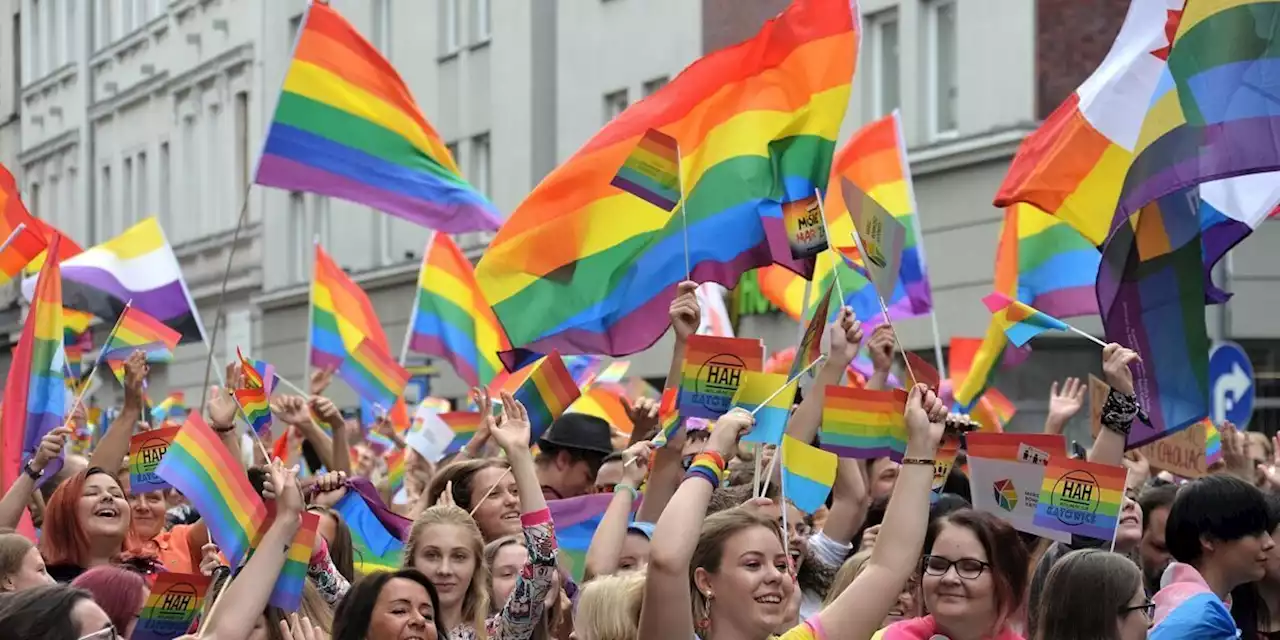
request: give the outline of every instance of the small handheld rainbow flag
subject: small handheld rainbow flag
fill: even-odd
[[[828,385],[825,389],[820,447],[843,458],[867,459],[887,456],[900,462],[906,451],[907,435],[904,415],[907,393],[901,390],[880,391]]]
[[[243,355],[237,346],[237,356],[240,362],[243,375],[244,386],[234,390],[234,394],[246,419],[252,427],[255,433],[261,435],[270,433],[272,421],[269,397],[262,374]]]
[[[438,418],[447,425],[454,435],[453,439],[445,451],[445,455],[454,453],[462,449],[474,436],[478,430],[482,416],[478,412],[458,411],[438,414]]]
[[[171,485],[156,475],[156,470],[172,442],[179,432],[180,427],[167,427],[140,432],[132,436],[129,455],[130,488],[133,492],[138,493],[168,489]]]
[[[185,402],[185,393],[182,391],[175,391],[166,396],[162,401],[154,406],[151,411],[151,416],[154,423],[159,424],[170,419],[177,419],[186,413],[187,409]]]
[[[1048,330],[1072,331],[1072,327],[1064,322],[1046,314],[1025,303],[1014,300],[1001,293],[994,292],[981,299],[993,315],[993,320],[1005,333],[1015,346],[1022,347],[1034,337]]]
[[[285,562],[279,573],[268,600],[270,605],[288,612],[296,612],[300,605],[304,584],[307,578],[307,569],[314,549],[320,514],[304,511],[301,515],[301,522],[293,540],[288,547]],[[251,549],[249,558],[262,541],[262,537],[270,528],[276,518],[275,503],[265,506],[264,521]]]
[[[693,335],[687,341],[681,376],[678,408],[682,417],[689,418],[693,417],[714,420],[731,408],[733,396],[747,371],[763,371],[763,344],[759,339],[733,338]]]
[[[266,507],[249,482],[241,464],[234,458],[197,412],[191,412],[156,469],[156,475],[184,494],[205,520],[213,540],[233,566],[239,566],[253,541],[257,539],[267,515]]]
[[[794,377],[822,356],[821,349],[822,337],[830,310],[832,295],[837,280],[833,277],[825,293],[817,305],[803,335],[792,364],[790,376]]]
[[[168,362],[173,359],[174,353],[182,335],[134,306],[128,305],[118,320],[117,325],[104,346],[100,358],[107,360],[125,360],[136,350],[143,350],[146,354],[147,362]]]
[[[631,361],[615,361],[606,366],[595,378],[595,384],[613,384],[620,383],[625,376],[630,366]]]
[[[611,182],[612,186],[628,192],[666,211],[673,211],[681,199],[679,167],[680,161],[678,142],[673,138],[655,129],[648,129],[640,139]]]
[[[1221,460],[1223,456],[1220,432],[1209,418],[1204,419],[1206,438],[1206,445],[1205,462],[1206,466],[1212,465]]]
[[[677,392],[675,388],[669,387],[663,390],[659,406],[659,432],[652,440],[655,447],[663,447],[674,436],[682,421],[677,406]]]
[[[82,364],[84,357],[93,347],[92,333],[88,328],[94,318],[92,314],[63,307],[64,337],[63,341],[66,354],[67,370],[73,381],[78,381],[83,374]]]
[[[339,369],[339,374],[357,393],[363,400],[386,407],[392,407],[403,394],[411,376],[385,349],[366,336],[359,344],[351,356],[344,361]]]
[[[155,575],[146,601],[139,615],[130,638],[134,640],[171,640],[186,633],[203,606],[204,598],[211,581],[210,577],[199,574],[191,574],[160,572]]]
[[[1051,456],[1045,471],[1033,523],[1037,526],[1061,532],[1110,541],[1114,536],[1123,502],[1127,471],[1124,467],[1101,464],[1062,456]]]
[[[535,443],[550,426],[580,395],[579,387],[565,366],[558,352],[553,351],[537,364],[513,395],[514,399],[522,403],[528,412],[531,426],[531,444]]]
[[[753,428],[741,438],[742,441],[778,445],[782,439],[795,397],[798,381],[789,379],[788,375],[775,373],[747,372],[745,378],[738,387],[733,399],[732,406],[741,408],[754,413],[755,423]]]
[[[403,487],[406,473],[405,449],[396,449],[385,455],[385,459],[387,466],[386,485],[391,495],[393,495]]]
[[[783,495],[805,513],[812,514],[824,505],[830,493],[835,481],[838,463],[837,455],[809,445],[801,441],[784,434],[781,443],[781,483]]]
[[[394,536],[378,518],[362,494],[354,490],[350,490],[334,507],[350,530],[355,570],[364,575],[378,571],[394,571],[400,568],[405,544]]]

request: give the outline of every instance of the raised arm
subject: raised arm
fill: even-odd
[[[271,410],[282,422],[296,429],[306,441],[310,442],[325,468],[333,470],[335,466],[333,444],[332,440],[313,419],[311,408],[306,399],[301,396],[293,395],[278,395],[271,400]]]
[[[1044,433],[1054,435],[1061,435],[1070,419],[1076,415],[1082,408],[1087,387],[1079,378],[1069,377],[1063,383],[1060,390],[1056,379],[1051,385],[1049,399],[1049,408],[1044,427]]]
[[[866,384],[866,389],[877,390],[887,389],[889,373],[892,367],[894,354],[896,347],[896,338],[891,325],[887,324],[880,324],[874,329],[867,343],[867,347],[873,366],[873,374]]]
[[[707,474],[712,471],[723,474],[725,456],[734,454],[739,437],[755,422],[748,413],[740,409],[733,409],[717,421],[704,452],[700,454],[656,524],[651,545],[650,561],[647,571],[638,638],[691,638],[694,632],[689,576],[691,560],[700,536],[702,524],[710,498],[719,481],[719,476],[713,479]]]
[[[143,385],[149,372],[149,366],[146,362],[144,352],[136,349],[124,363],[124,402],[121,410],[93,450],[89,463],[89,467],[99,467],[114,473],[120,469],[121,462],[128,455],[131,439],[136,426],[142,415],[144,401],[143,396]]]
[[[36,480],[29,475],[25,467],[19,473],[13,483],[0,501],[0,528],[17,528],[23,512],[27,507],[31,496],[36,487]],[[50,461],[61,455],[66,439],[71,433],[71,429],[65,425],[54,429],[45,435],[27,467],[36,474],[42,474]]]
[[[1123,410],[1130,407],[1136,407],[1132,373],[1129,368],[1130,363],[1139,359],[1136,352],[1112,342],[1103,351],[1103,368],[1106,381],[1112,388],[1112,393],[1104,404],[1102,419],[1102,428],[1087,456],[1089,461],[1113,465],[1120,465],[1123,458],[1127,439],[1134,417],[1133,412]]]
[[[624,453],[623,481],[616,486],[613,495],[599,526],[593,536],[586,555],[584,581],[588,581],[595,576],[608,575],[616,572],[629,524],[631,510],[638,495],[638,488],[643,481],[652,451],[652,443],[642,440],[628,448]]]
[[[350,474],[351,468],[350,448],[348,444],[345,421],[334,403],[325,396],[313,395],[308,402],[312,412],[322,421],[329,425],[332,433],[330,450],[330,455],[326,463],[331,462],[332,466],[328,467],[328,471],[339,471]],[[317,452],[322,450],[317,447]]]
[[[908,444],[903,465],[887,508],[881,532],[866,568],[840,596],[819,614],[822,628],[840,631],[840,637],[869,638],[877,631],[918,562],[927,529],[934,457],[945,427],[946,406],[921,383],[910,391],[905,414],[908,433]]]
[[[675,335],[675,344],[673,350],[672,359],[664,388],[678,386],[682,377],[681,370],[688,338],[696,334],[701,322],[701,312],[695,293],[698,283],[685,280],[677,285],[677,294],[668,309]]]

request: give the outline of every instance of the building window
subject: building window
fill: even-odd
[[[13,76],[12,98],[15,112],[20,104],[21,89],[23,74],[23,59],[22,21],[20,13],[14,13],[12,20],[13,35],[12,50],[12,70]]]
[[[248,188],[250,178],[249,174],[252,161],[249,140],[249,116],[248,93],[243,91],[235,94],[234,100],[235,154],[235,176],[236,180],[235,193],[244,194]]]
[[[170,184],[171,178],[171,168],[170,145],[168,141],[160,142],[159,151],[159,211],[160,221],[172,223],[174,219],[171,207],[172,193]],[[172,224],[164,224],[165,228],[173,228]]]
[[[138,213],[134,219],[140,219],[152,215],[149,196],[149,181],[147,156],[146,152],[141,152],[137,155],[136,164],[136,168],[138,176],[137,197],[137,207]]]
[[[40,0],[31,0],[30,23],[30,64],[30,72],[27,79],[28,84],[42,76],[43,49],[44,41],[41,32],[42,19]]]
[[[51,72],[56,69],[63,63],[61,47],[61,33],[63,25],[58,14],[59,4],[58,0],[45,0],[48,17],[46,24],[48,43],[48,52],[46,72]]]
[[[441,18],[441,29],[440,40],[442,49],[441,56],[448,56],[458,52],[460,45],[459,20],[459,0],[442,0],[440,4]]]
[[[306,209],[305,193],[300,192],[290,192],[288,209],[290,245],[289,280],[295,282],[309,279],[306,269],[308,254],[312,247],[313,240]]]
[[[28,188],[28,201],[27,203],[29,212],[33,217],[40,218],[42,209],[40,200],[41,192],[41,188],[39,182],[32,182]]]
[[[100,0],[97,15],[98,19],[97,28],[98,39],[96,49],[102,49],[109,45],[114,39],[114,19],[113,8],[117,0]]]
[[[486,133],[472,137],[471,141],[470,166],[468,177],[473,187],[482,194],[490,198],[491,172],[491,160],[490,135]]]
[[[642,96],[647,97],[655,93],[667,84],[669,80],[667,76],[663,76],[643,83],[642,88]]]
[[[197,139],[197,125],[195,116],[187,116],[183,121],[182,157],[183,163],[183,172],[185,185],[184,192],[185,207],[189,207],[188,216],[189,224],[178,225],[175,229],[175,235],[188,239],[196,235],[193,231],[197,227],[202,216],[203,201],[201,191],[201,174],[199,145]]]
[[[224,138],[220,137],[221,123],[221,105],[210,105],[208,119],[205,125],[205,140],[203,153],[209,158],[205,178],[208,189],[204,196],[210,209],[202,226],[204,232],[223,229],[217,220],[228,216],[234,216],[236,212],[228,212],[222,201],[227,184],[225,180],[225,171]]]
[[[122,203],[119,229],[123,230],[135,220],[134,195],[134,187],[133,158],[126,157],[123,161],[122,190]]]
[[[603,102],[604,104],[604,121],[607,123],[620,114],[629,106],[628,92],[625,88],[621,90],[605,94]]]
[[[303,18],[303,14],[299,14],[289,18],[289,42],[296,44],[301,27]]]
[[[101,192],[100,196],[102,229],[101,237],[104,239],[115,236],[114,221],[113,195],[111,169],[109,165],[102,166]]]
[[[449,152],[451,158],[453,159],[454,163],[460,167],[459,144],[457,141],[446,143],[446,147]]]
[[[79,40],[78,35],[77,8],[79,2],[71,1],[66,4],[65,30],[64,37],[65,38],[66,62],[72,62],[76,60],[78,55],[77,45]]]
[[[958,88],[957,83],[957,3],[953,0],[932,0],[926,7],[926,50],[928,108],[931,138],[943,138],[955,135],[958,128],[957,105]]]
[[[71,234],[77,237],[82,237],[80,230],[87,226],[83,216],[78,207],[78,171],[74,166],[68,168],[65,183],[66,194],[65,199],[65,207],[68,214],[67,218],[70,222]]]
[[[56,174],[48,177],[48,183],[47,196],[48,202],[46,208],[50,216],[49,221],[57,225],[61,222],[60,218],[64,217],[65,213],[60,210],[60,179]]]
[[[491,37],[491,0],[472,0],[473,4],[473,13],[472,17],[473,31],[473,43],[477,44],[489,41]]]
[[[900,107],[899,36],[899,22],[896,10],[888,10],[871,17],[868,31],[869,49],[871,53],[871,95],[873,103],[873,112],[877,117],[887,114]]]
[[[391,41],[391,0],[373,0],[373,28],[372,33],[374,45],[386,58],[390,59]]]

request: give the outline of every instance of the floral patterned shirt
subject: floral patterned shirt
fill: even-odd
[[[552,587],[552,582],[557,565],[558,549],[550,510],[544,509],[533,513],[522,514],[521,518],[528,556],[526,563],[518,576],[513,590],[500,612],[488,618],[486,622],[487,637],[493,640],[530,640],[544,613],[544,602]],[[477,640],[477,634],[469,624],[464,623],[457,626],[449,632],[449,640]]]

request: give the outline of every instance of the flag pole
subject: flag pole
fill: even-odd
[[[83,396],[88,389],[99,365],[102,361],[112,340],[118,329],[123,319],[132,305],[132,299],[129,299],[103,344],[95,361],[89,372],[83,385],[78,385],[77,392],[72,405],[72,413],[83,400]],[[66,425],[70,424],[69,419]]]
[[[1104,348],[1109,345],[1096,337],[1070,324],[1063,323],[1068,329],[1068,330],[1088,339],[1098,345]]]
[[[25,223],[19,223],[16,227],[0,246],[0,252],[2,252],[10,246],[22,232],[26,227]]]
[[[208,390],[213,369],[214,351],[221,326],[224,320],[226,296],[230,275],[240,235],[247,222],[250,201],[249,196],[253,184],[251,181],[245,188],[242,197],[242,204],[232,236],[221,284],[214,324],[211,335],[206,343],[207,353],[206,366],[202,388],[203,397],[200,410],[202,415],[208,402]],[[193,313],[198,318],[199,311],[193,308]]]
[[[681,156],[678,141],[676,146],[677,156],[677,177],[681,193],[680,207],[682,220],[685,264],[686,270],[686,280],[692,280],[687,213],[687,197],[682,172]]]
[[[905,352],[894,328],[885,302],[874,282],[872,282],[873,288],[875,291],[877,300],[881,309],[883,318],[885,322],[893,330],[894,341],[898,351],[905,354]],[[859,251],[865,258],[866,252],[855,224],[852,234]],[[910,365],[910,363],[904,356],[903,360],[907,374],[912,380],[916,379]],[[871,266],[867,265],[868,273],[870,273]]]
[[[438,232],[433,230],[425,246],[423,260],[423,265],[420,269],[414,294],[411,312],[406,328],[399,359],[399,365],[404,368],[408,356],[413,330],[418,312],[418,293],[422,290],[425,273],[425,266],[436,239]]]
[[[839,279],[838,262],[844,258],[839,255],[831,241],[831,236],[829,231],[825,213],[825,207],[822,195],[819,189],[815,187],[814,193],[818,203],[824,236],[828,244],[827,250],[836,253],[837,267],[832,271],[838,296],[840,300],[840,307],[846,306],[846,300]],[[826,319],[824,317],[823,322],[825,326]]]
[[[788,379],[786,383],[780,387],[771,394],[754,409],[748,414],[754,417],[759,410],[765,406],[789,386],[794,383],[805,373],[806,373],[815,366],[826,359],[826,355],[822,354],[807,366]]]

